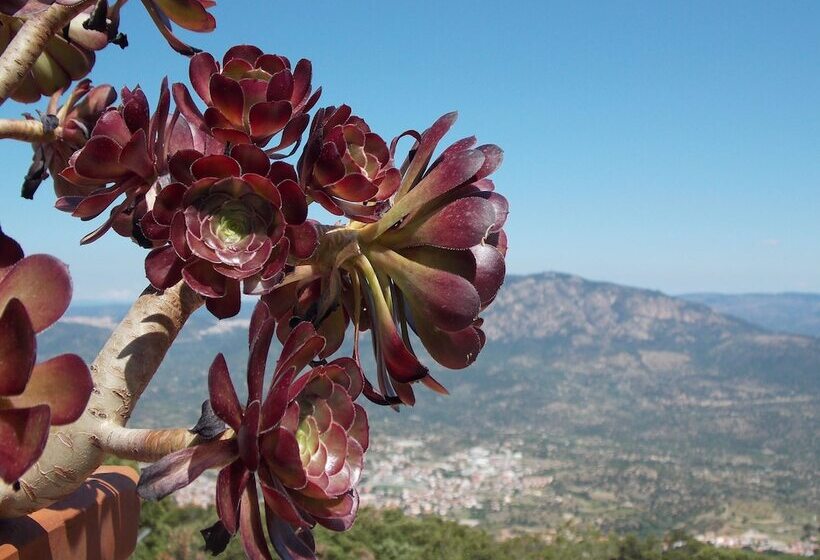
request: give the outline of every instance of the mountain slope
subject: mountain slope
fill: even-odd
[[[820,337],[820,294],[802,293],[760,294],[744,294],[734,295],[707,293],[682,295],[684,299],[706,305],[719,313],[735,316],[774,331]]]
[[[659,292],[626,287],[608,283],[588,281],[576,276],[556,273],[510,278],[487,315],[487,332],[489,340],[512,344],[530,344],[531,350],[548,363],[570,370],[611,369],[705,375],[771,384],[785,389],[816,390],[820,385],[820,341],[810,337],[773,333],[737,318],[717,313],[703,305],[667,296]],[[540,342],[540,351],[532,342]]]

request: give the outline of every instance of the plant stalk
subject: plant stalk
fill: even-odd
[[[48,41],[58,32],[70,23],[71,19],[92,3],[94,0],[81,0],[76,4],[69,6],[53,4],[45,10],[33,16],[25,22],[0,57],[0,106],[11,95],[43,51]]]
[[[101,435],[98,444],[102,450],[121,459],[132,460],[147,463],[153,463],[174,452],[190,447],[203,444],[213,440],[205,440],[186,428],[164,429],[130,429],[111,423],[101,426]],[[229,429],[217,439],[226,439],[233,436],[233,432]]]
[[[60,139],[66,139],[74,141],[82,141],[84,138],[67,137],[73,132],[59,126],[52,130],[48,131],[41,121],[35,120],[13,119],[0,119],[0,139],[13,139],[33,143],[45,143],[54,141]],[[78,129],[75,133],[83,135]]]
[[[20,489],[16,490],[10,485],[0,483],[0,518],[20,517],[49,505],[71,494],[99,467],[106,454],[101,443],[112,428],[125,426],[137,402],[181,329],[191,314],[203,304],[202,298],[181,282],[163,293],[150,288],[146,289],[108,340],[90,367],[95,386],[85,412],[76,423],[52,428],[45,450],[39,461],[20,479]]]

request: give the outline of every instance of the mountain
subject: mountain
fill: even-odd
[[[614,371],[627,370],[631,373],[687,375],[725,381],[757,382],[772,388],[810,390],[820,388],[820,341],[811,337],[774,333],[740,319],[718,313],[706,306],[667,296],[660,292],[631,288],[603,282],[593,282],[568,274],[546,273],[539,275],[509,278],[486,317],[488,339],[504,344],[527,347],[526,355],[538,355],[545,364],[566,371]]]
[[[732,315],[774,331],[820,337],[820,294],[802,293],[760,294],[745,294],[735,295],[707,293],[681,295],[686,300],[706,305],[720,313]]]
[[[602,528],[650,532],[682,526],[693,529],[760,528],[788,536],[816,518],[820,476],[820,406],[820,339],[771,331],[696,303],[657,292],[586,280],[566,273],[511,276],[484,317],[488,343],[474,366],[461,372],[431,370],[452,393],[446,398],[420,388],[416,407],[399,412],[370,406],[373,439],[364,490],[376,503],[478,520],[489,527],[534,529],[560,526],[569,520]],[[248,307],[239,318],[220,322],[200,311],[189,321],[137,408],[133,423],[140,426],[192,425],[207,394],[206,372],[216,352],[224,352],[235,377],[244,375]],[[43,354],[71,349],[91,359],[126,309],[77,308],[39,339]],[[471,502],[460,499],[466,492],[476,497]]]

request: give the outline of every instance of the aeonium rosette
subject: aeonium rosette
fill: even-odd
[[[361,221],[373,222],[388,205],[387,201],[398,189],[401,179],[400,171],[393,165],[391,153],[383,139],[372,131],[362,118],[352,115],[351,107],[344,105],[337,107],[328,107],[317,111],[305,147],[298,164],[301,185],[309,195],[331,213]]]
[[[92,87],[90,80],[81,80],[73,89],[62,106],[57,105],[63,91],[59,90],[51,97],[45,115],[39,116],[45,127],[52,129],[60,128],[60,135],[48,138],[40,143],[33,144],[34,155],[32,164],[25,178],[22,190],[22,196],[31,199],[40,185],[49,175],[53,176],[54,190],[58,197],[67,196],[81,196],[89,194],[97,186],[83,187],[68,182],[58,175],[67,167],[71,156],[85,144],[98,119],[116,99],[117,95],[114,89],[108,85]],[[31,115],[26,114],[26,119],[34,119]]]
[[[188,484],[208,468],[221,468],[217,482],[216,504],[220,522],[205,533],[210,549],[216,553],[228,543],[225,539],[239,531],[247,555],[251,558],[270,558],[260,514],[257,481],[261,489],[269,540],[282,558],[314,558],[313,540],[309,530],[317,524],[336,531],[348,530],[355,518],[359,501],[355,487],[361,475],[364,455],[369,441],[367,416],[363,408],[354,402],[362,390],[363,379],[360,369],[352,359],[342,358],[300,374],[321,351],[325,342],[309,323],[300,323],[285,341],[267,393],[263,396],[264,374],[275,322],[264,305],[260,303],[251,322],[247,404],[241,407],[222,354],[218,355],[209,371],[209,392],[212,409],[233,431],[231,436],[171,454],[142,472],[139,488],[141,496],[156,500]]]
[[[78,419],[86,407],[93,385],[88,368],[78,355],[64,354],[36,364],[36,335],[55,323],[67,309],[72,293],[71,281],[66,266],[51,255],[33,255],[25,257],[19,244],[0,230],[0,479],[12,484],[38,460],[45,447],[51,425],[66,425]]]
[[[68,167],[62,171],[61,178],[74,185],[80,194],[59,198],[56,207],[86,221],[96,218],[120,198],[125,198],[112,208],[108,217],[101,226],[83,238],[82,243],[92,242],[112,228],[121,235],[134,238],[143,245],[148,245],[135,225],[148,209],[147,198],[148,192],[158,190],[162,183],[167,181],[169,156],[180,150],[192,149],[204,153],[220,152],[223,146],[191,125],[177,111],[170,113],[170,93],[165,79],[161,87],[157,108],[152,116],[146,95],[139,86],[133,90],[123,88],[121,106],[101,114],[85,146],[71,157]]]
[[[488,178],[502,162],[502,151],[495,145],[478,146],[474,137],[455,142],[430,164],[436,146],[455,121],[456,114],[447,114],[422,134],[411,133],[418,139],[402,169],[401,185],[392,201],[392,206],[374,223],[332,229],[324,235],[316,256],[333,255],[312,265],[297,267],[293,276],[264,298],[279,317],[299,316],[300,310],[309,310],[311,319],[321,328],[339,331],[331,339],[343,338],[346,322],[332,316],[344,312],[355,324],[354,356],[358,356],[358,331],[368,329],[372,331],[377,371],[377,389],[366,382],[364,395],[380,404],[413,404],[415,399],[411,384],[418,381],[439,392],[446,391],[429,374],[414,353],[410,333],[414,331],[432,358],[448,369],[462,369],[473,363],[486,342],[479,313],[492,302],[505,277],[506,238],[503,228],[508,212],[507,199],[494,192],[494,183]],[[313,306],[301,304],[306,298]]]
[[[229,144],[252,143],[264,148],[275,136],[280,137],[275,145],[266,151],[274,158],[282,158],[278,153],[293,145],[295,150],[309,121],[308,113],[321,95],[321,87],[313,93],[311,84],[312,74],[311,62],[301,59],[293,69],[287,57],[265,53],[253,45],[237,45],[227,51],[220,66],[210,53],[199,53],[190,60],[190,79],[194,90],[207,106],[204,116],[194,104],[186,88],[180,84],[174,85],[175,98],[188,119],[209,130],[217,138]]]
[[[170,160],[171,177],[176,181],[164,187],[157,196],[152,208],[141,220],[141,230],[148,239],[160,245],[147,256],[145,266],[148,279],[156,289],[166,289],[182,279],[195,291],[206,298],[206,306],[218,318],[235,316],[240,310],[240,283],[246,294],[258,295],[270,292],[282,278],[289,258],[307,258],[313,253],[317,234],[312,222],[306,221],[307,209],[305,198],[295,181],[294,168],[283,162],[271,163],[267,155],[253,144],[234,145],[229,155],[203,155],[193,150],[178,151]]]

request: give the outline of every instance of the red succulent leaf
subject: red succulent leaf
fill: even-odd
[[[292,383],[297,373],[296,368],[292,367],[278,378],[272,383],[262,406],[262,415],[260,423],[260,431],[264,432],[269,430],[279,423],[285,413],[287,406],[290,401],[290,395],[289,391]]]
[[[195,179],[212,178],[221,178],[238,177],[242,172],[239,162],[230,157],[222,155],[213,155],[203,157],[195,161],[191,166],[191,173]]]
[[[234,146],[231,151],[231,157],[240,164],[241,173],[246,174],[251,173],[262,176],[268,175],[271,165],[270,161],[266,154],[261,149],[254,145],[245,144]]]
[[[255,63],[264,52],[256,46],[243,44],[244,45],[235,45],[228,50],[223,57],[223,64],[226,65],[233,59],[241,59],[251,63]]]
[[[173,246],[166,246],[154,249],[147,256],[145,262],[145,269],[147,278],[154,288],[161,290],[167,289],[174,285],[182,279],[182,269],[184,262],[180,260]]]
[[[467,249],[481,244],[496,221],[496,207],[489,201],[479,197],[466,197],[458,199],[435,211],[428,216],[415,218],[408,226],[388,231],[384,236],[383,243],[397,249],[411,246],[424,245],[454,249]]]
[[[30,408],[44,404],[49,406],[51,414],[51,424],[58,426],[68,424],[77,420],[86,408],[93,387],[93,383],[88,367],[80,357],[72,354],[64,354],[35,365],[24,391],[18,396],[13,396],[7,399],[7,404],[14,408],[21,409]]]
[[[79,199],[72,212],[72,216],[86,220],[94,218],[98,216],[116,200],[124,191],[123,187],[115,185],[113,186],[99,189],[94,191],[86,197]],[[110,218],[105,226],[110,226],[111,220]]]
[[[418,181],[430,161],[435,148],[457,120],[458,116],[457,112],[451,112],[441,117],[427,130],[422,134],[415,151],[413,158],[410,162],[404,174],[402,182],[398,194],[400,198],[407,193]]]
[[[286,234],[290,242],[291,252],[296,259],[307,259],[311,257],[315,251],[318,245],[318,223],[313,220],[307,220],[298,225],[288,225],[286,228]]]
[[[54,323],[66,311],[72,295],[72,286],[67,266],[57,259],[49,255],[32,255],[17,262],[0,281],[0,309],[4,309],[12,298],[18,299],[25,307],[34,331],[39,333]]]
[[[422,365],[414,354],[409,351],[393,325],[380,325],[379,343],[387,371],[391,377],[402,383],[409,383],[420,380],[428,374],[428,369]]]
[[[359,506],[359,498],[358,493],[354,490],[351,491],[339,497],[332,500],[319,500],[301,496],[297,498],[300,506],[302,507],[323,526],[331,530],[340,532],[348,530],[353,525]]]
[[[255,482],[252,478],[241,498],[239,522],[239,528],[244,550],[249,560],[271,560],[270,554],[264,534],[259,508],[259,501]]]
[[[484,342],[477,329],[473,325],[454,332],[450,332],[440,329],[433,325],[422,322],[418,322],[414,325],[414,329],[419,336],[430,355],[439,363],[445,367],[452,369],[464,369],[474,362],[483,346]]]
[[[216,26],[216,22],[213,16],[205,10],[216,3],[210,0],[153,0],[161,11],[170,19],[175,23],[188,30],[198,32],[208,32],[214,30]]]
[[[480,150],[466,150],[455,154],[443,161],[431,171],[410,191],[404,196],[396,201],[392,208],[385,214],[379,222],[376,235],[383,233],[409,214],[419,210],[425,205],[440,196],[463,184],[474,176],[484,166],[485,156]]]
[[[224,356],[220,352],[214,360],[209,370],[208,382],[210,402],[214,412],[234,430],[239,430],[242,420],[243,411],[236,394]]]
[[[292,92],[294,94],[294,77],[292,73],[286,70],[281,70],[273,74],[268,84],[266,92],[266,98],[272,100],[290,100]]]
[[[0,317],[0,397],[7,397],[22,394],[29,380],[36,358],[36,338],[30,319],[23,304],[17,298],[12,298],[5,306]]]
[[[24,253],[21,247],[15,240],[8,236],[0,228],[0,282],[10,268],[24,257]]]
[[[268,510],[266,513],[269,518],[272,513],[293,526],[299,527],[308,525],[305,522],[288,492],[279,480],[268,472],[267,468],[263,467],[260,471],[260,478],[263,497]]]
[[[275,320],[269,319],[260,325],[251,344],[247,370],[247,374],[248,390],[249,394],[248,401],[261,401],[264,382],[264,376],[271,342],[275,328]]]
[[[188,485],[202,474],[206,469],[223,467],[237,457],[237,447],[235,441],[218,440],[183,449],[166,456],[156,463],[142,469],[138,489],[139,494],[143,499],[158,500]]]
[[[104,181],[112,177],[118,177],[126,173],[127,169],[120,164],[120,155],[122,151],[122,146],[107,136],[95,136],[88,141],[74,163],[74,167],[79,174],[88,178]]]
[[[476,174],[474,180],[480,180],[494,173],[500,166],[503,161],[504,152],[501,148],[495,145],[483,145],[478,148],[485,156],[485,161],[483,166]]]
[[[225,319],[236,316],[239,312],[241,308],[241,295],[239,282],[232,280],[226,280],[226,295],[220,298],[210,298],[206,299],[206,307],[210,313],[219,319]]]
[[[392,251],[372,252],[370,257],[375,266],[386,272],[394,281],[413,309],[413,315],[416,321],[429,321],[441,329],[456,331],[465,328],[472,323],[479,313],[481,301],[475,288],[467,279],[453,273],[430,267]]]
[[[119,157],[119,161],[120,165],[130,172],[146,179],[152,178],[154,174],[154,162],[148,157],[148,142],[145,129],[141,129],[134,133],[134,134],[129,142],[123,147]]]
[[[481,299],[482,307],[488,305],[495,297],[504,281],[506,270],[504,255],[497,249],[490,245],[478,245],[470,249],[476,261],[476,273],[473,283]]]
[[[210,95],[213,105],[230,124],[241,129],[244,121],[244,94],[241,87],[238,82],[219,73],[211,75],[209,87]]]
[[[92,132],[95,137],[109,139],[119,146],[125,145],[131,137],[132,133],[125,121],[121,112],[114,110],[109,110],[101,115]]]
[[[213,103],[210,96],[210,82],[211,76],[220,70],[214,58],[210,53],[203,52],[195,55],[191,58],[189,69],[189,78],[195,91],[209,107]]]
[[[49,406],[41,405],[32,408],[20,409],[8,409],[0,410],[0,479],[10,484],[18,479],[37,461],[45,447],[49,432],[50,418]]]
[[[278,101],[274,102],[269,102],[257,103],[250,108],[249,117],[249,129],[251,136],[258,138],[270,137],[282,130],[288,123],[292,115],[292,108],[289,101]]]
[[[283,346],[281,356],[276,365],[276,377],[282,375],[291,368],[295,369],[298,374],[324,347],[325,341],[321,336],[317,335],[315,329],[311,323],[307,322],[302,322],[293,330]]]
[[[194,291],[207,298],[220,298],[225,296],[227,292],[226,281],[225,277],[217,273],[207,262],[200,260],[196,260],[182,268],[182,276],[185,281]]]
[[[250,475],[242,460],[237,460],[221,470],[218,476],[216,486],[216,506],[219,517],[227,531],[231,534],[235,534],[238,529],[239,522],[238,520],[241,498],[247,487]]]
[[[263,434],[260,446],[260,450],[271,473],[277,477],[286,487],[297,490],[303,488],[307,482],[306,474],[302,466],[300,455],[300,448],[295,436],[289,431],[280,427]]]
[[[275,515],[266,514],[266,517],[269,535],[275,551],[283,558],[290,560],[315,560],[315,543],[311,533],[306,530],[296,530],[290,525],[281,520]]]
[[[298,184],[293,180],[285,180],[277,183],[277,187],[283,202],[282,207],[283,213],[288,224],[293,225],[300,225],[304,223],[307,217],[308,210],[304,194]],[[283,162],[276,162],[280,164]]]
[[[254,400],[249,403],[244,412],[241,425],[237,433],[237,440],[240,457],[247,468],[252,471],[257,471],[259,464],[259,433],[261,414],[261,405],[259,400]]]

